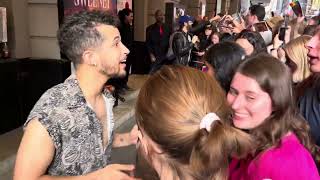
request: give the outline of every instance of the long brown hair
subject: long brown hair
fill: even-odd
[[[290,132],[294,133],[305,147],[319,163],[319,157],[318,148],[311,139],[310,128],[307,123],[299,113],[297,109],[293,94],[292,83],[292,76],[288,67],[277,59],[271,56],[263,54],[260,54],[246,61],[239,65],[237,72],[256,80],[262,90],[268,93],[272,101],[273,112],[262,124],[249,131],[256,139],[257,146],[256,151],[258,153],[263,151],[273,146],[277,146],[280,144],[281,138]]]
[[[250,137],[245,133],[240,130],[234,128],[225,122],[230,118],[231,110],[228,106],[224,92],[215,79],[200,71],[195,69],[183,66],[165,66],[149,78],[142,88],[139,94],[136,106],[136,120],[139,127],[144,132],[162,149],[166,158],[165,160],[173,171],[178,179],[184,179],[188,176],[201,180],[206,179],[227,179],[228,169],[228,159],[231,155],[238,157],[245,155],[250,151],[251,143]],[[212,123],[210,132],[204,129],[199,128],[202,117],[211,112],[216,113],[221,119]]]

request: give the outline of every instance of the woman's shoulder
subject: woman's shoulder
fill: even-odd
[[[309,151],[302,145],[296,135],[292,133],[290,133],[290,134],[283,137],[279,145],[272,147],[261,153],[256,160],[260,162],[261,163],[271,163],[274,165],[275,162],[287,163],[292,162],[303,160],[307,160],[309,159],[313,160],[311,155]]]
[[[282,138],[281,143],[277,146],[269,149],[261,153],[258,157],[253,160],[248,169],[250,172],[262,175],[267,175],[275,179],[320,179],[315,163],[309,151],[300,143],[298,139],[293,133]]]

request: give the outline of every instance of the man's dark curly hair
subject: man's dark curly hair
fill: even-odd
[[[108,12],[103,11],[99,11],[93,10],[95,11],[81,11],[72,15],[67,17],[62,25],[58,31],[57,38],[58,36],[58,41],[61,52],[63,53],[76,65],[80,63],[82,55],[85,50],[89,48],[93,48],[97,47],[103,43],[103,37],[96,28],[98,26],[102,24],[109,25],[117,27],[119,22],[117,17]]]
[[[251,15],[256,15],[259,21],[263,21],[265,17],[265,8],[261,5],[252,5],[249,9]]]

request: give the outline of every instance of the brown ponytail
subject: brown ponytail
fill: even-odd
[[[204,129],[199,130],[194,140],[195,144],[190,159],[190,168],[195,179],[199,180],[201,179],[205,179],[220,180],[227,179],[228,175],[228,169],[229,161],[231,157],[243,157],[247,155],[251,151],[252,147],[252,141],[249,135],[220,121],[213,121],[210,132]]]
[[[164,66],[149,78],[140,91],[136,106],[136,120],[139,127],[157,147],[162,150],[160,154],[154,153],[149,153],[153,160],[163,163],[169,166],[173,173],[176,179],[182,180],[191,177],[201,180],[206,179],[227,179],[228,158],[232,155],[237,156],[245,154],[251,146],[250,140],[245,133],[231,127],[223,120],[228,120],[231,114],[231,110],[226,100],[225,94],[217,81],[208,75],[198,70],[183,66]],[[205,129],[200,129],[201,120],[210,112],[215,113],[222,120],[213,122],[212,127],[209,134]]]

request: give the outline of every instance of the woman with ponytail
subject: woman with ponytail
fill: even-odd
[[[228,171],[230,156],[240,158],[251,152],[252,142],[249,136],[245,133],[233,127],[228,124],[231,113],[231,109],[228,106],[224,92],[215,79],[202,72],[195,69],[183,66],[165,66],[150,77],[142,88],[139,94],[136,106],[136,119],[139,129],[139,148],[147,160],[156,171],[162,180],[187,180],[191,179],[200,180],[224,180],[228,179]]]
[[[315,162],[319,162],[319,150],[310,137],[310,129],[307,123],[297,111],[292,92],[292,76],[289,68],[277,59],[267,55],[258,55],[240,64],[233,78],[227,97],[228,101],[232,108],[233,112],[232,122],[234,126],[247,132],[254,138],[255,146],[253,154],[248,154],[247,158],[242,159],[234,158],[230,166],[230,180],[260,180],[264,179],[281,180],[316,180],[320,179]]]

